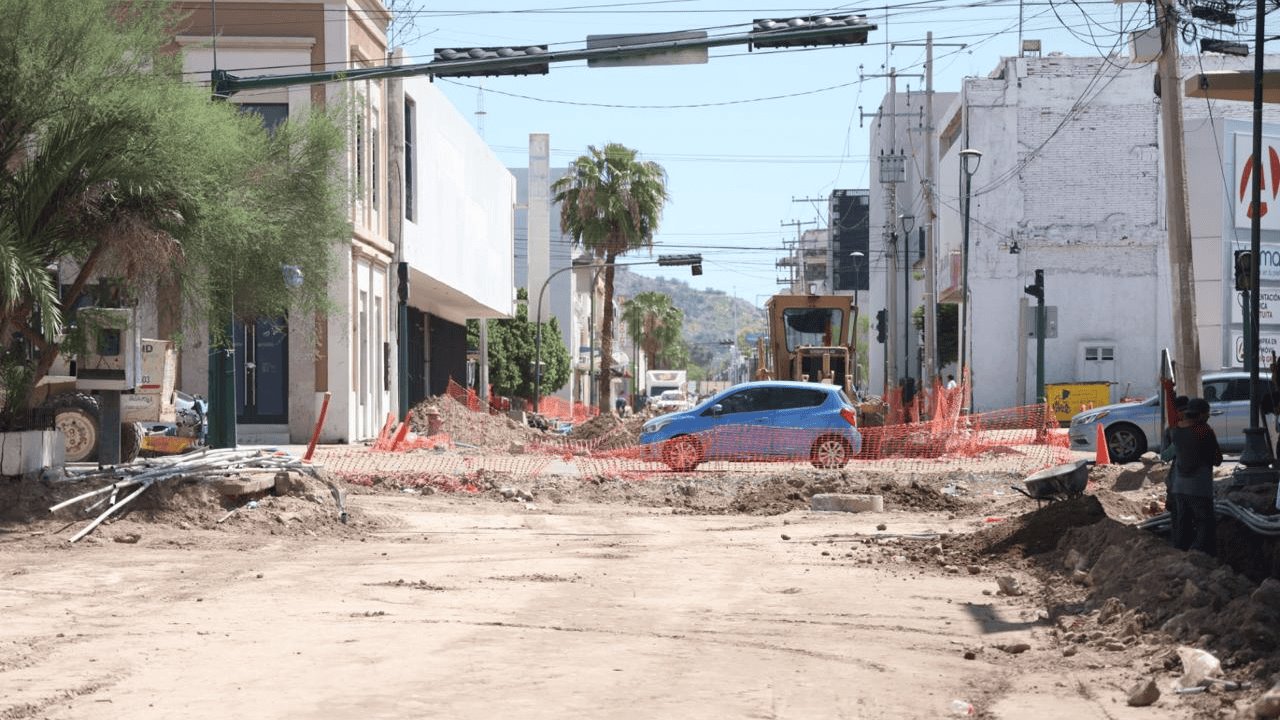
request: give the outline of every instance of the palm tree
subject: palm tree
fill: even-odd
[[[623,310],[622,318],[633,341],[645,354],[647,368],[658,369],[658,358],[679,342],[683,323],[683,312],[672,305],[670,297],[665,294],[651,291],[638,294],[627,303]]]
[[[601,334],[601,374],[598,382],[597,401],[602,413],[610,410],[610,389],[613,331],[614,264],[618,256],[636,248],[650,248],[664,206],[669,197],[666,187],[666,171],[657,163],[639,160],[637,151],[611,142],[600,149],[590,145],[587,153],[572,162],[568,174],[553,184],[554,200],[561,204],[561,224],[578,243],[604,263],[604,300]]]

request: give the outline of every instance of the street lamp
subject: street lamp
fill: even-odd
[[[964,180],[964,197],[962,227],[962,277],[961,300],[962,304],[960,362],[960,372],[962,380],[967,381],[965,409],[971,411],[972,397],[972,376],[966,374],[971,359],[967,351],[970,341],[970,308],[969,285],[970,225],[972,186],[972,177],[979,167],[983,152],[970,148],[960,149],[960,167]]]
[[[912,319],[910,309],[910,296],[909,291],[910,277],[909,246],[911,233],[914,228],[915,220],[914,215],[904,213],[898,216],[898,221],[903,233],[901,246],[903,262],[903,296],[904,300],[903,309],[904,332],[903,347],[903,378],[910,378],[911,330]]]
[[[543,283],[539,291],[536,314],[535,354],[534,367],[535,380],[534,389],[534,411],[539,413],[542,369],[541,355],[542,335],[542,301],[546,289],[552,279],[562,273],[582,266],[570,265],[550,273]],[[700,275],[702,271],[702,259],[700,254],[686,254],[684,255],[660,255],[658,260],[623,263],[619,262],[590,264],[585,267],[594,267],[597,273],[606,266],[622,267],[644,265],[679,266],[689,266],[694,275]],[[594,285],[591,291],[594,302]],[[588,360],[594,362],[593,357]]]
[[[855,352],[853,372],[853,383],[856,388],[860,387],[860,359],[857,355],[857,343],[859,328],[859,296],[861,264],[866,254],[860,251],[852,251],[850,255],[853,265],[854,272],[853,283],[853,326],[854,348]]]

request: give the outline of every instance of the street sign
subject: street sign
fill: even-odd
[[[601,57],[588,59],[588,68],[605,67],[643,66],[687,64],[704,64],[708,62],[708,51],[706,47],[683,47],[675,49],[656,47],[652,53],[619,57]],[[589,35],[586,39],[587,50],[600,50],[640,45],[658,45],[683,40],[704,40],[708,37],[706,31],[680,31],[665,33]]]

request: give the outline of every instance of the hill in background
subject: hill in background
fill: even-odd
[[[670,296],[673,305],[684,312],[683,336],[690,349],[691,358],[710,372],[719,369],[728,358],[728,349],[722,342],[734,338],[736,328],[740,351],[747,356],[755,351],[741,340],[746,334],[765,333],[767,325],[763,310],[742,299],[733,297],[721,291],[694,289],[682,280],[645,277],[619,267],[615,275],[615,294],[628,298],[643,292],[659,292]]]

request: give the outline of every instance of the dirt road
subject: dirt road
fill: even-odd
[[[1204,709],[1167,694],[1151,708],[1127,707],[1127,687],[1159,663],[1160,646],[1113,653],[1084,644],[1068,659],[1036,594],[996,595],[995,573],[1012,574],[1031,590],[1038,582],[1019,567],[949,566],[929,533],[972,530],[982,518],[900,510],[856,515],[796,511],[770,516],[681,514],[670,509],[619,505],[498,502],[448,496],[369,494],[350,498],[356,530],[345,534],[283,533],[293,518],[266,520],[257,533],[123,521],[74,546],[46,535],[59,527],[8,526],[0,539],[0,718],[603,718],[934,718],[951,716],[955,699],[992,718],[1171,718],[1200,716]]]

